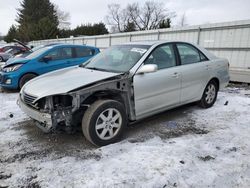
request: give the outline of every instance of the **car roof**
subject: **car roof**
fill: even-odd
[[[178,41],[162,40],[150,40],[146,41],[136,41],[132,42],[124,43],[124,45],[146,45],[150,46],[164,44],[164,43],[168,43],[177,42],[175,43],[179,42],[193,44],[193,43],[182,41]]]
[[[131,45],[129,44],[134,45],[147,45],[151,46],[156,45],[167,43],[173,43],[171,42],[179,43],[177,42],[186,43],[192,44],[194,43],[183,41],[178,41],[162,40],[150,40],[146,41],[136,41],[132,42],[124,43],[124,45]],[[122,43],[121,45],[123,45]]]
[[[152,41],[136,41],[125,43],[123,44],[126,45],[147,45],[151,46],[160,42],[161,41],[154,41],[150,40]]]
[[[49,47],[47,46],[56,47],[64,46],[67,47],[89,47],[99,49],[97,47],[85,45],[74,44],[60,43],[53,43],[55,44],[47,45],[45,46]]]
[[[48,44],[43,45],[45,46],[52,46],[61,44],[63,43],[50,43]]]

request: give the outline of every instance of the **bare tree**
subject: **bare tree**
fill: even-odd
[[[120,5],[118,4],[109,4],[108,7],[108,15],[106,17],[107,23],[111,26],[112,32],[121,32],[125,30],[126,29],[126,25],[129,21],[129,18],[126,9],[121,9]]]
[[[54,5],[58,19],[59,23],[59,28],[62,29],[69,29],[70,25],[69,19],[70,21],[70,16],[69,12],[62,11],[59,7],[58,5],[54,4]]]
[[[128,13],[130,17],[138,28],[140,30],[148,30],[155,29],[159,28],[159,25],[162,21],[167,19],[168,18],[172,18],[176,15],[174,14],[176,13],[168,11],[168,9],[164,8],[164,3],[157,2],[153,1],[147,1],[142,7],[137,3],[129,4],[127,8],[128,12]]]
[[[156,29],[160,27],[160,24],[167,20],[169,20],[175,16],[175,13],[168,10],[168,9],[164,8],[166,4],[162,3],[153,1],[148,1],[142,6],[141,7],[139,3],[135,3],[129,4],[126,8],[122,9],[121,8],[119,4],[112,4],[108,5],[108,10],[109,8],[107,19],[107,23],[116,30],[120,32],[127,31],[131,28],[131,25],[134,25],[133,29],[136,30],[147,30]]]

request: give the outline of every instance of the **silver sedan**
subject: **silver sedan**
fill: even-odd
[[[87,63],[76,67],[72,67],[46,74],[36,78],[25,84],[20,93],[19,103],[21,108],[32,118],[37,121],[36,125],[46,132],[54,130],[58,128],[63,128],[69,132],[73,130],[80,124],[86,138],[92,143],[99,146],[110,144],[119,140],[127,124],[166,110],[182,105],[193,102],[198,101],[201,107],[208,108],[212,106],[216,101],[218,90],[226,86],[229,81],[229,64],[227,60],[216,57],[205,49],[194,44],[183,42],[150,41],[146,42],[137,42],[112,46],[96,56]]]

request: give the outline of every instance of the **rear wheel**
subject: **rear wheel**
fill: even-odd
[[[25,83],[26,83],[30,80],[36,77],[36,75],[34,74],[26,74],[22,76],[19,82],[19,88],[21,89]]]
[[[83,133],[87,140],[94,144],[94,145],[101,146],[107,145],[118,141],[121,137],[124,129],[127,123],[127,119],[126,114],[124,107],[120,102],[112,100],[99,100],[95,102],[94,102],[86,111],[83,117],[82,122],[82,127]]]
[[[218,84],[213,80],[211,80],[207,85],[203,93],[203,95],[199,103],[200,106],[204,108],[208,108],[212,106],[215,102],[217,98],[218,88]]]

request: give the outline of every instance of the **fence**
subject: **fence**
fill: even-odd
[[[228,59],[230,63],[230,72],[231,80],[234,81],[245,82],[250,83],[250,20],[244,20],[242,21],[238,21],[221,23],[209,24],[195,26],[191,26],[179,28],[174,28],[154,30],[123,33],[112,34],[93,36],[89,36],[70,38],[51,39],[49,40],[32,41],[28,44],[36,46],[43,44],[58,42],[60,43],[83,44],[95,46],[101,48],[99,49],[104,49],[112,45],[124,43],[132,41],[151,40],[158,40],[181,41],[192,42],[204,47],[219,57],[224,57]]]

